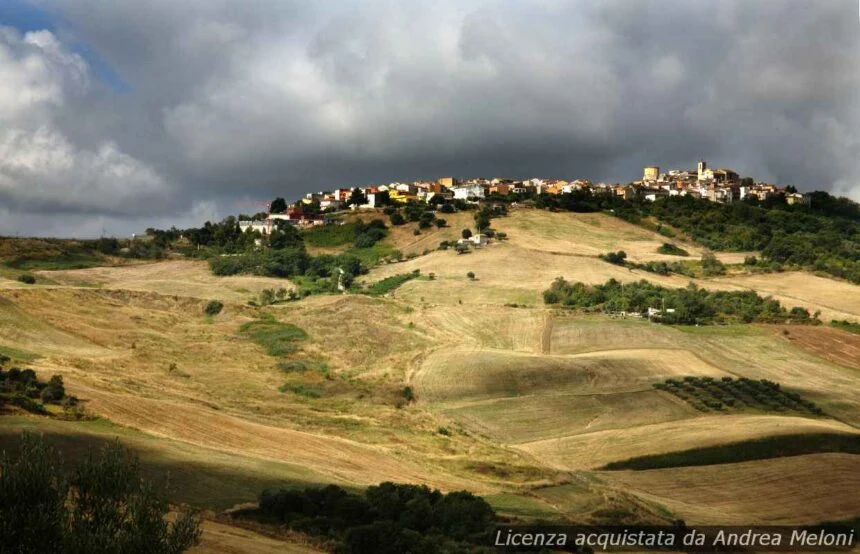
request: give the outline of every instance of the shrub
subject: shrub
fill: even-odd
[[[475,276],[474,272],[470,271],[467,273],[467,277],[471,280],[475,280]]]
[[[619,251],[617,252],[611,252],[598,256],[603,260],[616,265],[625,265],[627,256],[625,251]]]
[[[165,517],[170,509],[164,492],[142,479],[137,459],[117,442],[105,446],[99,453],[84,458],[71,473],[65,474],[58,452],[46,444],[40,436],[23,434],[16,459],[4,454],[0,464],[3,469],[0,477],[0,526],[3,530],[0,540],[0,552],[165,552],[177,553],[185,551],[199,541],[200,533],[199,519],[191,513],[180,513],[170,524]]]
[[[217,300],[210,300],[206,305],[204,309],[205,314],[210,316],[214,316],[218,314],[222,311],[223,307],[223,303]]]
[[[473,235],[472,231],[470,229],[466,228],[461,231],[461,235],[463,239],[470,239]]]
[[[682,256],[689,256],[689,253],[685,250],[672,243],[664,243],[657,249],[658,253],[669,255]]]
[[[34,276],[29,274],[22,274],[18,276],[17,280],[20,282],[27,284],[35,284],[36,280]]]

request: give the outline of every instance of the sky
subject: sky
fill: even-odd
[[[645,165],[692,169],[699,159],[764,181],[795,185],[802,191],[823,190],[860,200],[860,16],[856,0],[665,0],[393,1],[161,0],[109,2],[102,0],[0,0],[0,235],[84,237],[127,236],[150,227],[186,227],[240,213],[253,213],[277,195],[293,200],[312,190],[441,177],[588,178],[595,181],[626,182],[640,178]]]

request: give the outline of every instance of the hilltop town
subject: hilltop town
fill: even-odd
[[[292,205],[279,209],[271,209],[240,221],[241,230],[251,229],[265,234],[270,232],[274,223],[280,221],[299,226],[309,226],[334,223],[326,214],[346,209],[372,209],[392,204],[406,204],[410,202],[425,202],[429,204],[441,204],[453,200],[472,201],[491,200],[522,201],[542,195],[558,195],[578,192],[593,195],[613,195],[626,200],[641,199],[649,202],[668,196],[689,196],[719,203],[730,203],[752,197],[762,201],[779,196],[784,197],[787,204],[809,204],[810,197],[800,193],[793,187],[757,181],[749,177],[741,178],[736,171],[725,168],[710,169],[702,159],[695,170],[672,169],[661,173],[659,166],[645,166],[641,179],[626,184],[597,182],[579,178],[571,180],[533,178],[522,180],[499,178],[471,178],[460,180],[453,177],[443,177],[433,181],[421,180],[409,183],[393,182],[387,184],[338,188],[333,190],[308,193]]]

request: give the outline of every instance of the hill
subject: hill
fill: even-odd
[[[41,429],[73,456],[114,435],[137,451],[152,474],[167,468],[176,476],[176,499],[214,512],[255,500],[257,492],[275,483],[297,485],[332,483],[358,488],[388,480],[426,484],[446,490],[465,488],[484,495],[500,513],[525,520],[537,517],[580,522],[660,522],[682,517],[690,524],[732,521],[816,522],[860,513],[851,484],[858,455],[818,452],[701,467],[675,467],[644,471],[603,471],[609,462],[770,437],[860,433],[859,335],[823,326],[787,325],[674,326],[546,306],[540,295],[556,277],[592,284],[645,280],[668,287],[685,287],[691,281],[708,290],[748,290],[843,319],[860,320],[859,285],[802,272],[747,272],[738,253],[717,254],[728,267],[728,276],[692,277],[659,274],[606,263],[597,254],[623,249],[638,263],[672,258],[656,251],[667,239],[655,231],[604,214],[555,212],[523,208],[492,220],[493,228],[509,236],[464,254],[436,248],[471,224],[472,213],[446,214],[450,226],[415,232],[416,222],[390,228],[378,247],[403,252],[405,261],[380,263],[355,279],[363,285],[418,270],[420,275],[376,298],[361,293],[317,294],[298,300],[255,306],[262,290],[303,286],[281,278],[249,275],[214,276],[203,260],[183,259],[75,269],[32,269],[41,281],[31,286],[0,273],[0,349],[17,365],[60,376],[97,421],[66,421],[6,413],[0,440],[10,445],[19,429]],[[823,415],[776,413],[753,407],[739,412],[702,411],[653,384],[688,377],[767,379],[821,407]],[[250,539],[265,552],[264,539],[245,531],[231,532],[210,513],[203,550]],[[696,258],[704,248],[680,236],[675,241]],[[206,316],[204,306],[212,299],[223,302],[221,313]],[[319,249],[333,255],[353,248],[343,244]],[[267,331],[256,335],[245,331],[251,323]],[[272,357],[271,341],[280,341],[280,354]]]

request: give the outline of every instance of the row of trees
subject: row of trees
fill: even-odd
[[[423,486],[387,483],[369,487],[361,494],[351,493],[336,485],[300,490],[275,489],[265,491],[260,495],[259,509],[236,513],[240,517],[251,517],[267,523],[285,524],[294,530],[335,541],[337,552],[390,554],[411,553],[482,552],[476,545],[489,544],[492,527],[496,520],[494,512],[485,500],[466,491],[446,493]]]
[[[806,309],[797,306],[788,311],[776,300],[769,297],[763,298],[752,291],[710,291],[699,288],[692,282],[685,288],[672,289],[650,283],[644,280],[627,284],[611,279],[604,284],[592,286],[579,282],[572,284],[559,276],[543,294],[545,303],[580,308],[600,308],[608,312],[645,312],[650,308],[661,309],[665,307],[667,311],[660,316],[663,323],[700,324],[730,322],[746,323],[757,322],[769,322],[818,323],[817,313],[813,318]]]

